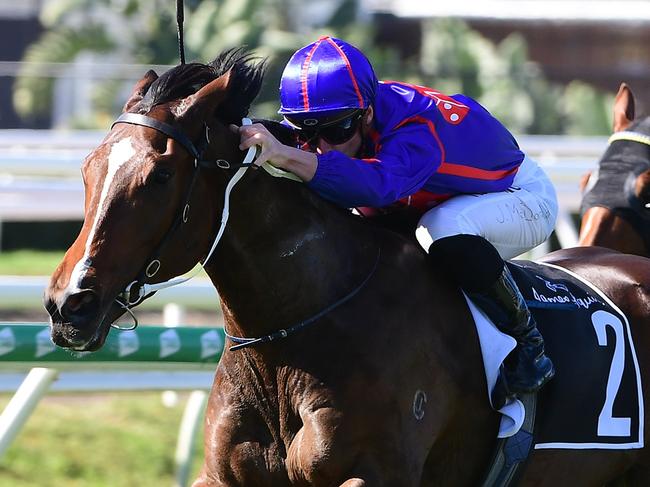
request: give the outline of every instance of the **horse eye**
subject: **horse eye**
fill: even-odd
[[[153,181],[159,184],[164,184],[168,182],[171,178],[173,176],[173,172],[168,169],[160,168],[153,171],[152,178]]]

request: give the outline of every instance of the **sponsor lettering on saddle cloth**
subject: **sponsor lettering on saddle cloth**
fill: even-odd
[[[508,264],[545,340],[547,354],[555,365],[557,375],[539,392],[536,411],[534,449],[630,449],[643,447],[643,418],[644,412],[639,367],[627,318],[609,298],[592,284],[568,270],[553,265],[523,261],[513,261]],[[515,345],[514,339],[500,332],[476,306],[467,300],[477,326],[488,383],[488,398],[496,380],[499,366]],[[509,403],[499,412],[503,413],[499,438],[510,437],[519,431],[525,416],[523,405],[517,400]]]

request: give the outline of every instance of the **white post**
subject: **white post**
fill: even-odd
[[[165,327],[178,327],[182,325],[185,320],[185,315],[186,315],[184,306],[174,303],[167,303],[163,308],[163,323]],[[177,403],[178,399],[178,392],[171,390],[167,390],[162,393],[162,400],[165,405]]]
[[[191,466],[192,454],[193,445],[197,430],[203,415],[207,393],[201,390],[194,390],[190,395],[187,402],[181,423],[178,439],[175,457],[176,471],[176,482],[175,487],[185,487],[187,484]]]
[[[551,251],[550,242],[547,240],[541,244],[535,247],[529,251],[515,258],[523,258],[529,260],[536,260],[542,257],[547,254]]]
[[[557,219],[555,231],[561,247],[563,248],[576,247],[578,240],[578,232],[574,224],[569,211],[563,208],[560,208]]]
[[[40,400],[47,392],[51,384],[56,378],[58,373],[56,369],[42,368],[32,368],[0,416],[0,456],[2,456],[32,412]]]
[[[183,324],[186,318],[185,308],[183,306],[176,303],[166,303],[163,309],[163,322],[164,326],[169,327],[177,327]]]

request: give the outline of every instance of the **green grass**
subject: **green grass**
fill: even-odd
[[[25,250],[18,250],[16,251],[0,252],[0,275],[50,275],[54,270],[63,257],[64,251],[47,251]]]
[[[50,276],[63,258],[65,251],[59,251],[19,250],[13,251],[0,251],[0,275],[23,275],[28,276],[33,275]],[[206,277],[205,271],[201,271],[197,276]]]
[[[174,485],[174,456],[178,431],[185,402],[184,394],[176,407],[168,408],[162,405],[161,393],[134,393],[51,395],[45,397],[0,461],[0,487],[161,487]],[[198,473],[202,460],[202,432],[195,444],[191,483]],[[0,398],[0,408],[7,403],[9,396],[3,394]]]

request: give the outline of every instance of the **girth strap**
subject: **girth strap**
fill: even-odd
[[[520,476],[534,446],[534,432],[537,402],[537,393],[525,393],[518,396],[525,408],[525,420],[519,431],[512,436],[498,439],[495,454],[483,483],[481,487],[505,487],[514,486]]]

